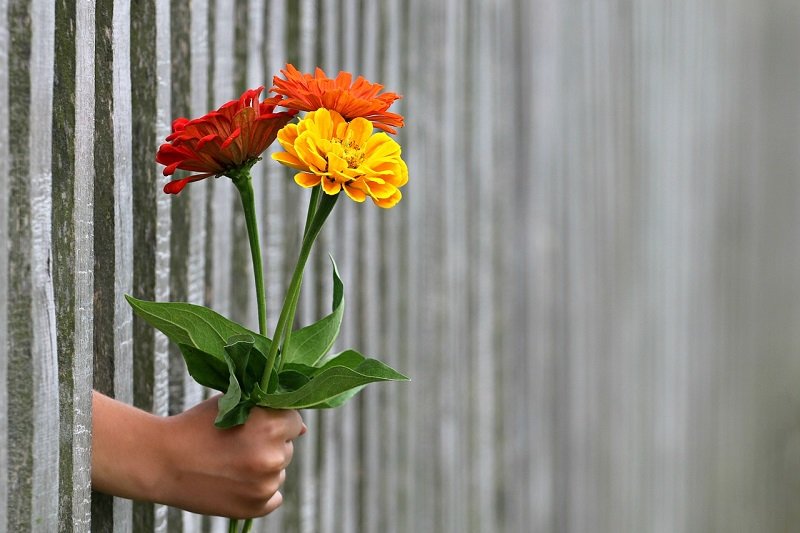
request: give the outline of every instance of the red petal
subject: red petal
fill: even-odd
[[[196,175],[181,179],[172,181],[165,185],[163,191],[168,194],[177,194],[181,192],[185,187],[189,183],[201,180],[210,176],[210,174],[203,174],[199,175]]]
[[[225,149],[226,148],[239,136],[241,132],[241,128],[237,127],[226,140],[222,143],[221,148],[221,149]]]

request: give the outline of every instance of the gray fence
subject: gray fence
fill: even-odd
[[[375,386],[342,410],[303,414],[310,430],[298,446],[282,510],[257,524],[261,531],[342,532],[788,532],[800,529],[800,243],[800,6],[790,0],[614,1],[516,0],[0,0],[0,490],[0,531],[224,531],[225,524],[172,509],[92,494],[89,471],[92,387],[161,415],[180,411],[204,397],[164,338],[134,319],[121,295],[202,303],[255,328],[249,257],[233,187],[223,180],[194,185],[174,199],[159,193],[164,181],[153,157],[174,116],[196,116],[269,80],[285,63],[361,73],[405,95],[398,105],[408,123],[399,136],[411,173],[404,200],[392,211],[340,203],[319,244],[300,307],[302,323],[318,317],[328,303],[326,252],[337,257],[349,300],[343,343],[383,357],[413,377],[413,383]],[[267,164],[256,177],[272,324],[299,240],[306,197],[278,165]]]

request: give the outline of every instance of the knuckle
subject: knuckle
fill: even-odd
[[[274,450],[269,450],[256,455],[250,459],[248,465],[249,470],[256,474],[260,474],[264,475],[276,473],[282,469],[285,459],[282,453]]]
[[[281,492],[277,491],[263,506],[261,517],[272,512],[282,505],[283,501],[283,496]]]
[[[258,481],[254,483],[251,494],[256,501],[262,503],[272,498],[280,488],[280,480],[278,476],[272,476]]]

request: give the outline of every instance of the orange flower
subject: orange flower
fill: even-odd
[[[338,112],[321,108],[308,114],[297,124],[289,124],[278,133],[278,141],[286,151],[271,154],[274,160],[300,171],[295,176],[296,183],[307,188],[321,185],[325,194],[336,195],[343,190],[353,201],[362,202],[369,196],[379,207],[388,208],[397,204],[402,196],[399,189],[408,182],[408,168],[402,159],[400,145],[384,132],[373,134],[373,124],[369,121],[359,117],[347,123]]]
[[[164,188],[164,193],[177,194],[189,183],[212,176],[229,175],[252,165],[275,139],[279,130],[291,120],[297,111],[274,112],[274,106],[282,104],[280,95],[259,103],[258,98],[264,87],[245,91],[238,100],[230,101],[215,111],[193,120],[178,118],[172,124],[173,131],[159,149],[156,158],[157,162],[166,166],[163,172],[165,176],[171,175],[178,169],[200,173],[169,182]]]
[[[275,75],[271,92],[287,97],[281,103],[282,107],[303,111],[314,111],[320,108],[326,108],[337,112],[348,121],[360,117],[372,121],[376,127],[392,134],[397,133],[395,128],[404,126],[402,115],[387,111],[394,101],[402,97],[398,94],[389,92],[377,94],[383,89],[382,85],[372,83],[360,76],[352,83],[352,74],[340,71],[335,79],[328,78],[322,69],[316,68],[314,75],[299,72],[293,65],[287,64],[286,69],[280,72],[285,76],[285,80]]]

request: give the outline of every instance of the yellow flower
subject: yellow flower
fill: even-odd
[[[408,177],[408,169],[401,157],[401,147],[383,131],[373,135],[373,123],[363,118],[356,118],[349,123],[336,111],[321,108],[308,114],[297,124],[290,124],[280,130],[277,139],[285,151],[271,155],[274,160],[300,171],[294,178],[299,185],[308,188],[321,184],[325,194],[336,195],[343,189],[353,201],[362,202],[369,196],[379,207],[388,208],[398,203],[402,196],[399,188],[406,184]]]

